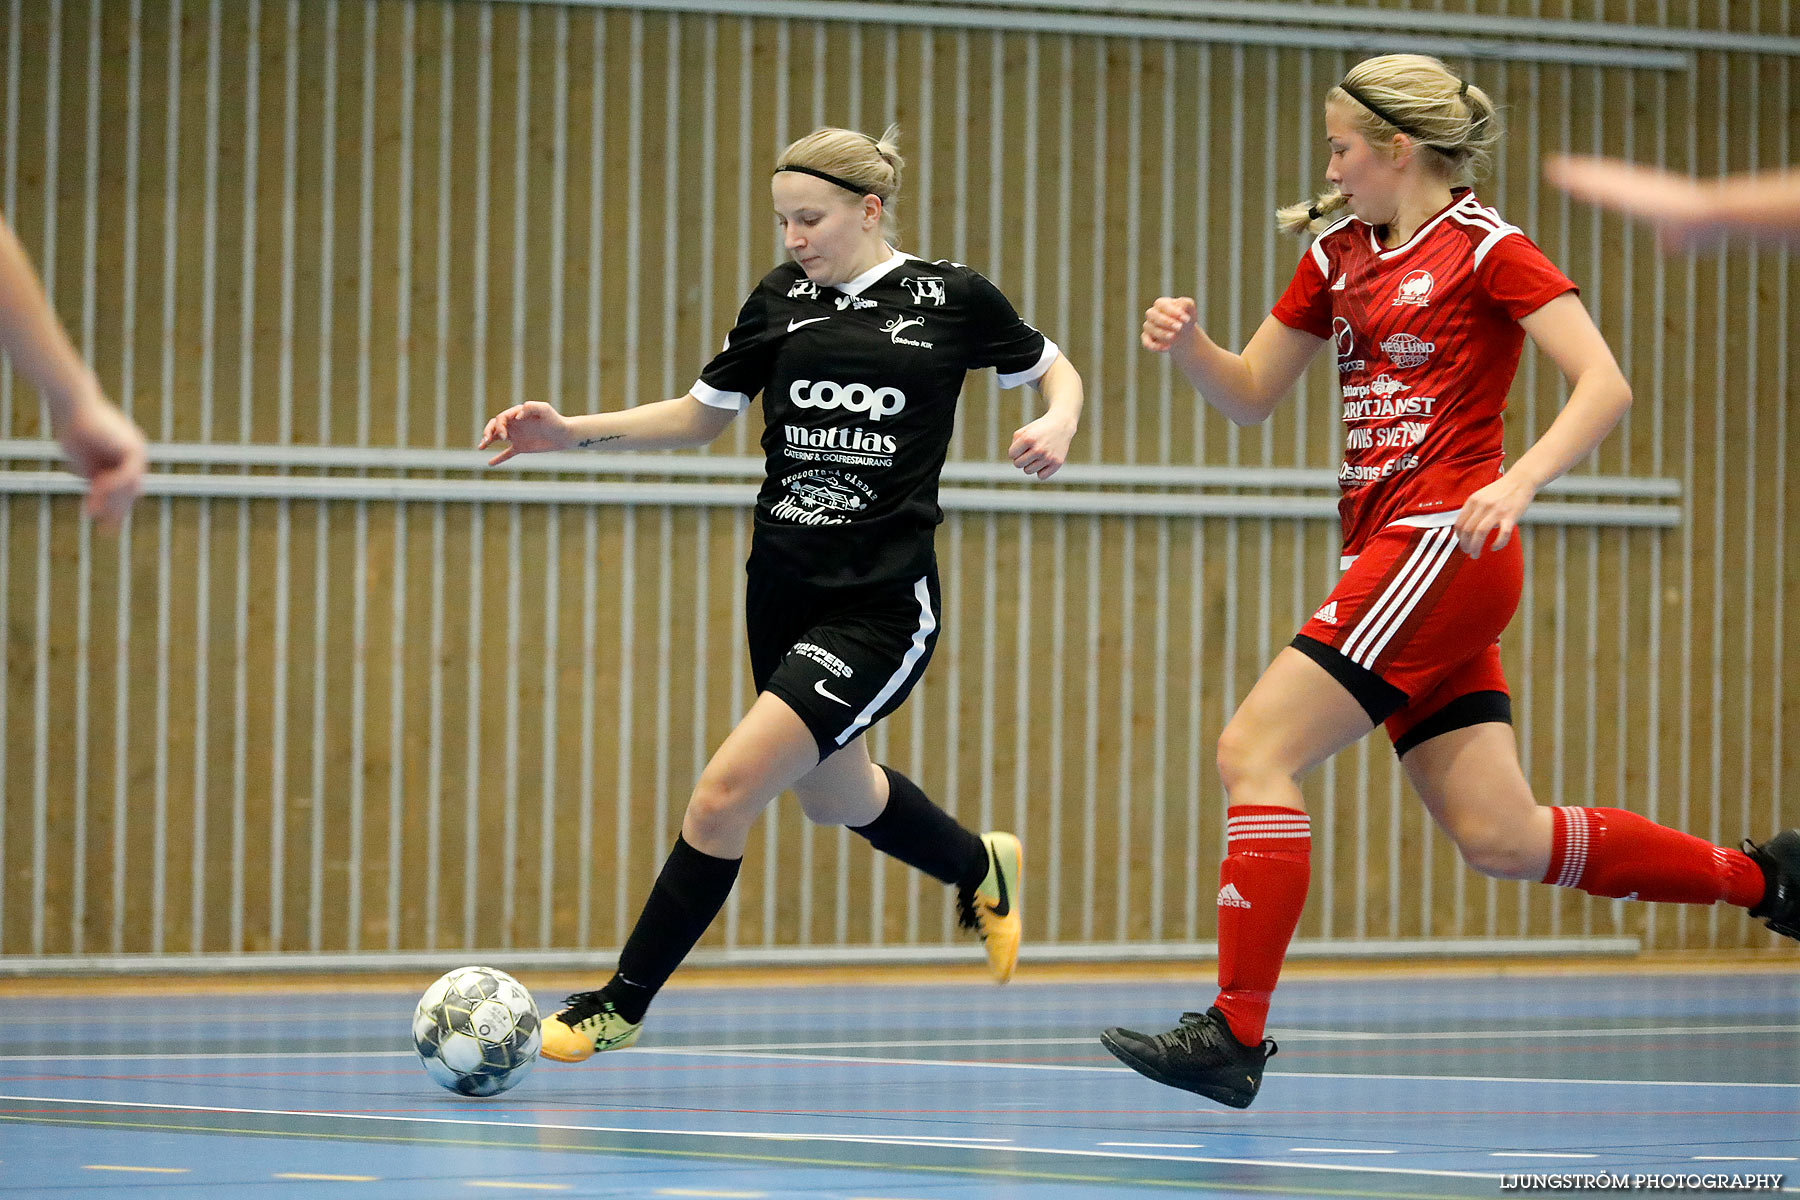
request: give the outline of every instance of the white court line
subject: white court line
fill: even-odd
[[[1612,1038],[1736,1034],[1800,1033],[1800,1024],[1770,1025],[1744,1025],[1714,1026],[1615,1027],[1547,1030],[1535,1029],[1488,1031],[1426,1031],[1410,1032],[1348,1031],[1308,1028],[1276,1030],[1285,1041],[1334,1041],[1398,1042],[1417,1041]],[[1078,1037],[925,1039],[917,1040],[870,1040],[835,1042],[763,1043],[725,1044],[705,1048],[717,1051],[799,1051],[1089,1045],[1097,1043],[1095,1035]]]
[[[1103,1146],[1142,1148],[1179,1149],[1197,1149],[1204,1148],[1204,1144],[1159,1143],[1118,1141],[1104,1141],[1096,1144]]]
[[[320,1118],[465,1127],[742,1140],[779,1143],[852,1140],[844,1136],[724,1130],[670,1129],[417,1116],[154,1103],[110,1099],[12,1095],[0,1095],[0,1101],[86,1105],[104,1108],[133,1108],[161,1111]],[[1191,1163],[1447,1178],[1492,1180],[1504,1177],[1491,1172],[1449,1170],[1183,1155],[1135,1154],[1108,1151],[1010,1145],[1006,1153],[1078,1158]],[[859,1139],[872,1144],[917,1146],[926,1148],[980,1150],[988,1147],[910,1139]]]
[[[1349,1148],[1315,1147],[1295,1146],[1288,1148],[1287,1153],[1311,1154],[1368,1155],[1390,1155],[1400,1153],[1393,1149]]]
[[[1599,1155],[1588,1153],[1521,1152],[1492,1152],[1489,1157],[1506,1158],[1563,1159],[1593,1159]]]
[[[807,1061],[869,1065],[949,1067],[992,1070],[1044,1071],[1079,1073],[1133,1073],[1129,1067],[944,1059],[913,1059],[836,1055],[814,1055],[680,1048],[646,1047],[640,1045],[618,1053],[657,1054],[676,1056],[739,1058],[778,1061]],[[1718,1082],[1675,1080],[1616,1080],[1375,1073],[1271,1071],[1266,1075],[1285,1078],[1494,1083],[1523,1084],[1540,1088],[1559,1085],[1800,1089],[1800,1082]]]
[[[1315,1029],[1280,1029],[1283,1039],[1294,1041],[1331,1040],[1367,1042],[1410,1041],[1614,1038],[1727,1034],[1800,1033],[1800,1024],[1769,1025],[1682,1026],[1545,1030],[1380,1032]],[[1061,1046],[1087,1046],[1097,1044],[1095,1036],[1044,1038],[982,1038],[775,1043],[748,1043],[678,1047],[635,1047],[636,1052],[699,1053],[814,1051],[857,1049],[902,1049]],[[204,1060],[296,1057],[293,1051],[230,1052],[0,1055],[0,1062]],[[407,1057],[411,1051],[368,1051],[306,1052],[308,1058],[354,1058]]]
[[[611,1054],[658,1054],[672,1056],[742,1058],[765,1060],[915,1067],[947,1067],[967,1069],[1131,1074],[1127,1066],[1015,1063],[998,1061],[789,1054],[719,1048],[637,1046]],[[1540,1087],[1568,1085],[1591,1086],[1780,1089],[1800,1090],[1800,1082],[1772,1082],[1588,1079],[1337,1072],[1268,1071],[1268,1077],[1325,1079],[1518,1084]],[[0,1055],[0,1062],[76,1062],[179,1061],[416,1058],[412,1050],[323,1052],[298,1054],[291,1051],[97,1055]],[[1220,1117],[1232,1115],[1221,1110]]]
[[[1722,1162],[1800,1162],[1800,1157],[1760,1156],[1692,1156],[1691,1161]]]

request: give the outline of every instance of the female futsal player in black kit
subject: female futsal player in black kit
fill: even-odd
[[[735,881],[752,823],[779,792],[792,787],[813,822],[847,825],[881,850],[955,887],[964,925],[979,932],[996,979],[1010,978],[1018,952],[1021,848],[1011,833],[974,834],[937,807],[905,775],[872,762],[860,735],[902,703],[928,662],[939,631],[940,600],[932,537],[942,517],[935,498],[965,371],[993,367],[1005,388],[1028,382],[1044,395],[1049,411],[1013,434],[1009,457],[1025,473],[1046,479],[1064,463],[1083,403],[1081,377],[1053,343],[1023,321],[995,286],[969,267],[900,254],[889,240],[902,160],[889,140],[827,127],[796,141],[780,156],[770,185],[791,260],[768,273],[746,300],[725,345],[685,396],[624,411],[567,418],[540,401],[510,408],[490,419],[479,445],[509,442],[492,465],[519,453],[603,446],[610,450],[666,449],[708,443],[762,392],[766,477],[757,500],[747,582],[747,628],[757,699],[702,771],[685,812],[682,829],[608,983],[577,995],[544,1024],[543,1055],[573,1062],[635,1042],[651,999],[713,921]]]

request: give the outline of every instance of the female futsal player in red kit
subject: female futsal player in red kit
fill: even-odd
[[[1471,188],[1500,134],[1492,100],[1431,57],[1389,54],[1358,63],[1325,97],[1331,192],[1277,214],[1284,229],[1317,234],[1284,294],[1240,355],[1223,350],[1197,327],[1192,299],[1160,297],[1145,315],[1142,344],[1170,356],[1209,404],[1240,425],[1264,421],[1322,346],[1334,346],[1343,398],[1342,579],[1290,644],[1268,666],[1220,735],[1216,758],[1229,803],[1218,903],[1219,993],[1213,1007],[1156,1036],[1108,1028],[1101,1042],[1142,1075],[1238,1108],[1251,1104],[1276,1043],[1263,1036],[1272,992],[1305,899],[1310,873],[1310,824],[1296,779],[1384,724],[1412,786],[1471,867],[1489,876],[1557,884],[1604,897],[1742,907],[1777,931],[1800,940],[1800,830],[1739,850],[1715,845],[1618,808],[1539,806],[1521,770],[1497,641],[1520,597],[1524,561],[1514,528],[1539,489],[1590,454],[1631,404],[1630,389],[1573,285],[1525,235],[1479,201]],[[1502,411],[1526,336],[1558,366],[1572,387],[1567,403],[1541,437],[1502,474]]]

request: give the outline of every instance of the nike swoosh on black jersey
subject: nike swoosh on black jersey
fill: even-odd
[[[792,332],[803,326],[816,322],[829,320],[830,316],[822,316],[813,318],[801,319],[791,319],[788,324],[787,328],[788,332]]]

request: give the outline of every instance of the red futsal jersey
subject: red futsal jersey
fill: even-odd
[[[1334,341],[1346,441],[1340,477],[1344,555],[1356,555],[1369,536],[1400,517],[1456,513],[1470,494],[1499,477],[1502,460],[1502,414],[1524,340],[1519,320],[1574,286],[1525,235],[1479,202],[1470,189],[1458,188],[1449,205],[1423,224],[1406,244],[1384,250],[1372,226],[1349,216],[1322,232],[1304,256],[1272,315],[1288,326]]]

